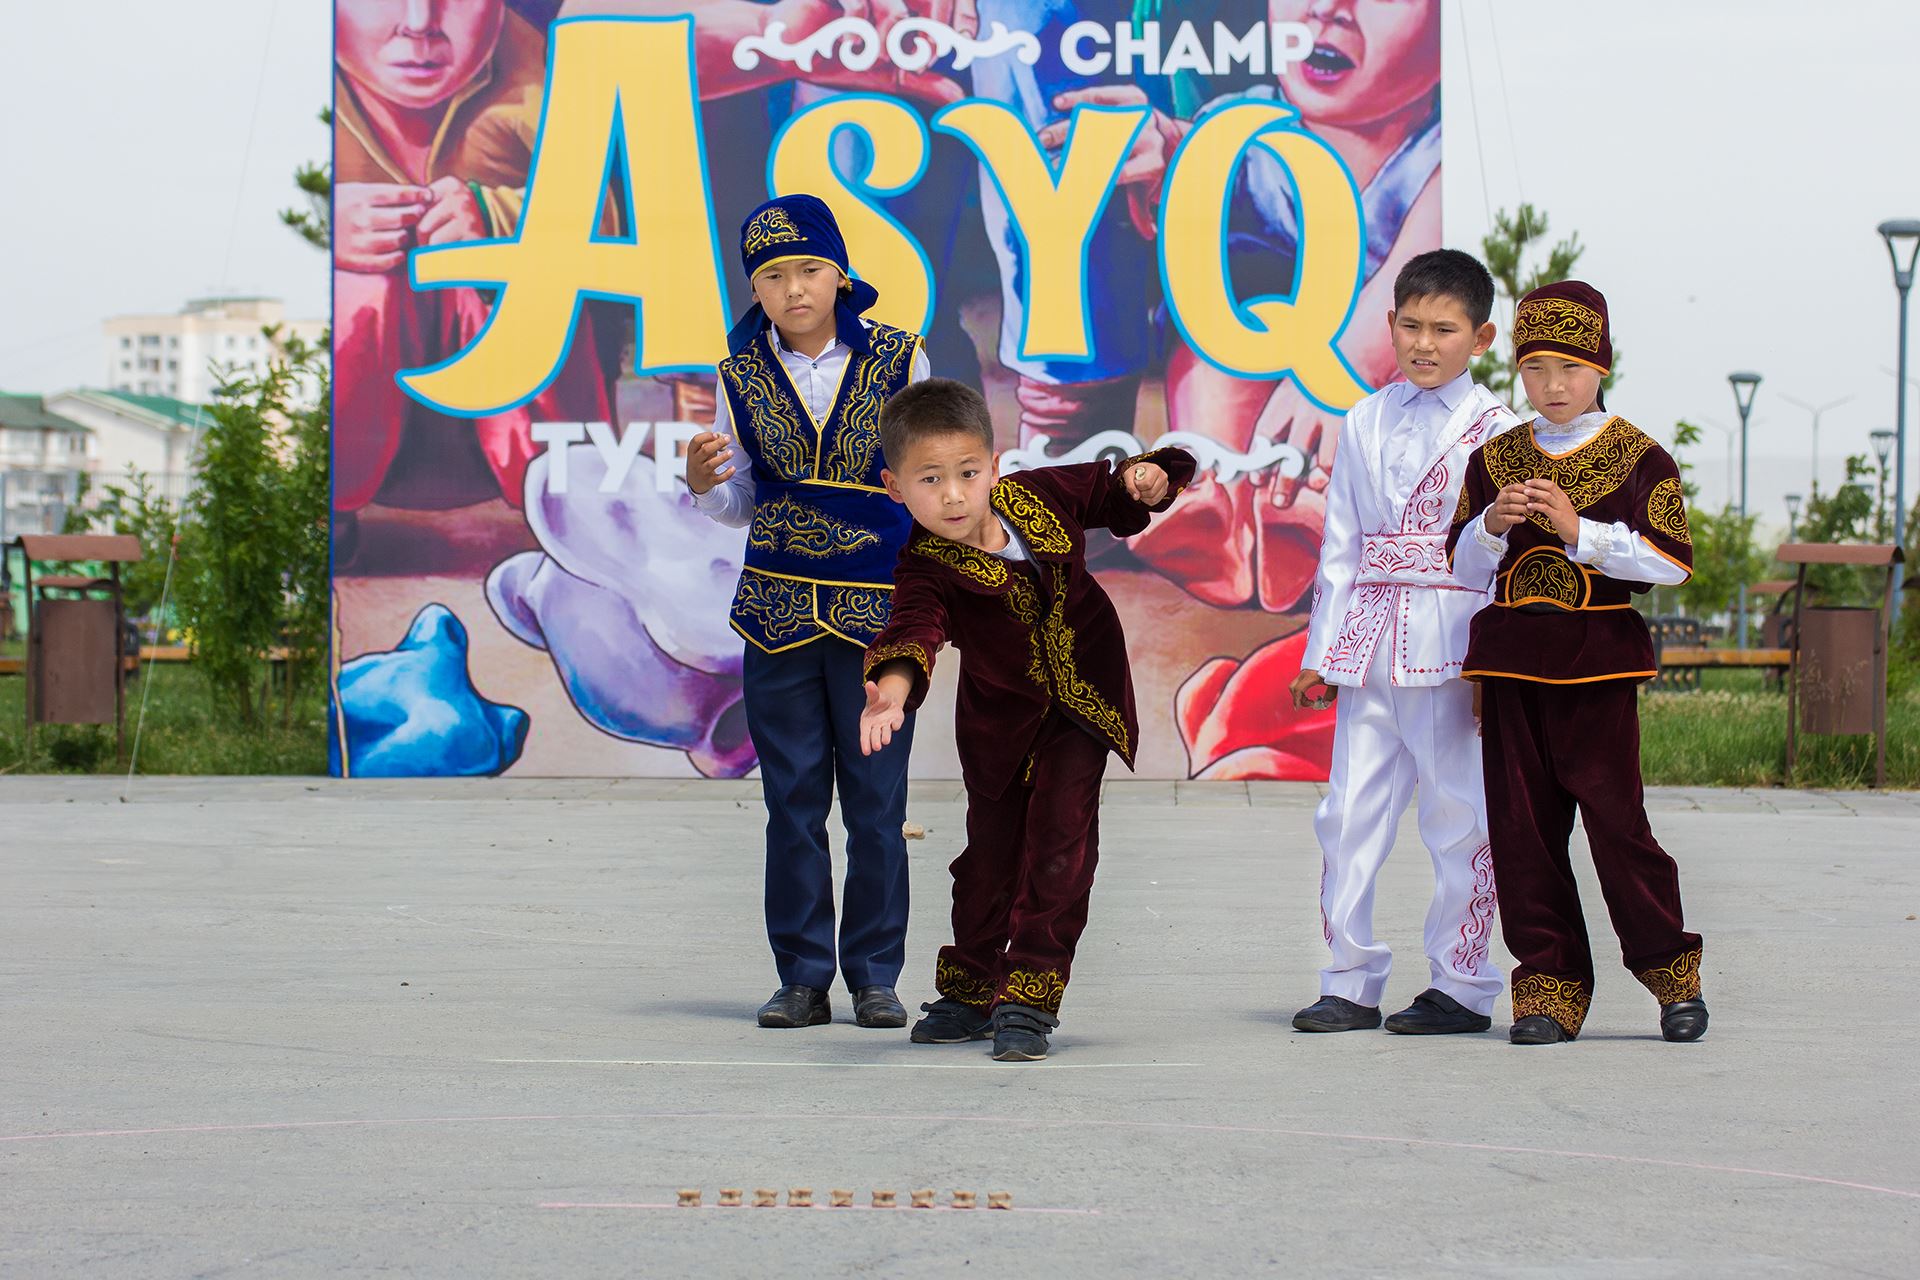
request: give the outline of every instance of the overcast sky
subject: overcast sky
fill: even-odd
[[[1809,416],[1784,397],[1816,404],[1853,397],[1821,420],[1820,481],[1831,487],[1848,452],[1868,452],[1868,431],[1893,424],[1896,297],[1877,222],[1920,213],[1920,129],[1912,91],[1920,61],[1920,12],[1906,0],[1848,0],[1819,9],[1768,0],[1446,0],[1447,241],[1476,249],[1489,210],[1530,199],[1589,246],[1578,271],[1609,295],[1625,376],[1610,406],[1666,440],[1677,417],[1738,428],[1725,374],[1748,367],[1764,375],[1753,419],[1751,508],[1782,523],[1781,494],[1806,488],[1810,463]],[[313,115],[329,96],[329,6],[322,0],[116,0],[103,4],[8,5],[9,70],[0,79],[0,300],[0,390],[45,392],[103,380],[99,321],[111,313],[175,310],[185,298],[217,290],[281,295],[296,316],[322,316],[328,299],[324,259],[278,226],[274,212],[292,201],[291,170],[325,152],[328,137]],[[1709,503],[1727,497],[1726,439],[1711,430],[1693,460]],[[1920,422],[1909,423],[1909,491],[1919,484]]]

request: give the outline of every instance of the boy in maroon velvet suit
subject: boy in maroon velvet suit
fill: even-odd
[[[977,391],[936,377],[898,392],[883,410],[880,429],[888,493],[911,512],[917,527],[898,557],[891,621],[868,649],[862,749],[877,752],[925,697],[937,650],[949,641],[963,651],[954,731],[968,798],[967,847],[953,863],[953,941],[938,953],[935,999],[911,1034],[919,1043],[956,1043],[993,1036],[996,1060],[1027,1061],[1045,1058],[1088,907],[1096,863],[1099,791],[1109,751],[1132,766],[1139,735],[1125,641],[1117,613],[1085,563],[1086,530],[1105,527],[1121,538],[1137,533],[1192,479],[1194,459],[1179,449],[1158,450],[1112,468],[1105,462],[1044,468],[998,478],[989,410]]]
[[[1492,602],[1474,616],[1462,676],[1480,683],[1489,832],[1504,940],[1517,962],[1511,981],[1514,1044],[1538,1045],[1576,1039],[1593,997],[1595,967],[1567,848],[1577,807],[1626,966],[1659,1002],[1662,1035],[1673,1042],[1699,1039],[1709,1021],[1700,986],[1701,936],[1685,929],[1676,865],[1653,837],[1642,799],[1637,684],[1657,673],[1648,627],[1631,603],[1634,594],[1687,579],[1692,555],[1681,479],[1675,461],[1651,438],[1605,409],[1600,386],[1613,361],[1606,301],[1591,285],[1567,280],[1532,291],[1517,307],[1513,334],[1520,378],[1537,417],[1485,443],[1472,455],[1447,546],[1454,576],[1473,587],[1493,586]]]

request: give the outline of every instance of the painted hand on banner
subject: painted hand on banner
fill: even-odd
[[[333,226],[335,264],[338,270],[367,273],[385,273],[404,267],[407,251],[413,246],[415,230],[435,198],[430,188],[388,183],[341,183],[334,187],[335,208]]]
[[[435,245],[488,239],[488,228],[472,190],[467,183],[456,177],[447,176],[436,180],[427,188],[432,200],[414,229],[415,240],[420,245]]]
[[[1126,188],[1130,220],[1143,238],[1152,239],[1157,233],[1156,218],[1162,184],[1174,153],[1192,125],[1155,109],[1135,136],[1132,147],[1115,180]],[[1134,85],[1100,85],[1059,94],[1052,100],[1055,110],[1071,113],[1078,106],[1150,107],[1145,91]],[[1071,121],[1059,121],[1042,128],[1037,135],[1041,146],[1056,153],[1066,142]]]

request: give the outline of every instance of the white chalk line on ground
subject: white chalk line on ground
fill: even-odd
[[[682,1205],[666,1203],[599,1202],[595,1203],[552,1202],[539,1204],[539,1208],[549,1210],[681,1210],[685,1209],[728,1210],[753,1208],[815,1210],[833,1213],[872,1212],[908,1217],[928,1212],[971,1214],[979,1218],[1001,1213],[1089,1216],[1100,1216],[1102,1211],[1095,1209],[1013,1206],[1003,1209],[967,1209],[952,1205],[932,1205],[906,1208],[868,1205],[842,1205],[815,1204],[803,1206],[762,1206]]]
[[[1013,1064],[992,1061],[951,1063],[928,1062],[695,1060],[570,1059],[481,1059],[488,1065],[550,1065],[742,1068],[947,1070],[1034,1071],[1197,1068],[1205,1064],[1179,1062],[1151,1063],[1079,1063],[1055,1061]]]
[[[770,1122],[811,1121],[841,1124],[848,1122],[969,1124],[1061,1128],[1085,1127],[1301,1138],[1605,1162],[1636,1166],[1759,1177],[1833,1187],[1920,1201],[1920,1191],[1788,1171],[1628,1155],[1387,1135],[1356,1134],[1266,1126],[1201,1124],[1169,1121],[1136,1121],[1072,1118],[1055,1120],[1001,1115],[681,1112],[602,1113],[373,1118],[198,1125],[0,1135],[0,1144],[142,1136],[441,1125],[602,1121],[699,1120]]]

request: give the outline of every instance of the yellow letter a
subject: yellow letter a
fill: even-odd
[[[632,301],[639,316],[635,366],[638,373],[711,369],[726,353],[720,267],[704,161],[693,71],[692,18],[563,21],[553,24],[544,110],[524,214],[515,238],[417,251],[410,260],[416,289],[469,285],[500,290],[487,328],[461,352],[439,366],[402,373],[400,382],[413,396],[447,413],[471,417],[504,411],[530,400],[555,376],[571,343],[580,303],[589,295]],[[624,204],[635,224],[631,239],[606,239],[595,236],[609,175],[609,126],[614,146],[623,148]]]

